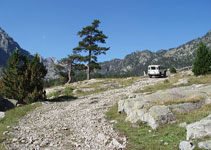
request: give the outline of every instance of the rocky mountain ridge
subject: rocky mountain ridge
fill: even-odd
[[[176,48],[172,48],[168,50],[160,50],[156,52],[151,52],[150,50],[138,51],[132,53],[128,55],[123,59],[113,59],[113,60],[100,63],[102,69],[97,72],[108,76],[112,74],[124,74],[141,75],[145,72],[147,72],[147,66],[150,65],[155,64],[159,64],[164,66],[168,68],[172,66],[176,68],[182,68],[188,66],[192,66],[195,56],[197,47],[200,42],[201,41],[205,43],[210,50],[211,48],[211,29],[209,32],[202,37],[193,40]]]
[[[128,55],[123,59],[113,59],[113,60],[100,63],[102,69],[95,72],[100,73],[106,76],[125,74],[134,75],[143,75],[147,70],[147,66],[153,64],[159,64],[169,68],[172,66],[179,69],[188,66],[192,66],[196,52],[197,47],[200,42],[201,41],[205,43],[210,50],[211,48],[211,30],[206,34],[200,38],[195,39],[180,46],[176,48],[172,48],[168,50],[160,50],[156,52],[153,52],[149,50],[137,51],[132,53]],[[13,40],[5,31],[0,28],[0,69],[6,65],[6,61],[14,50],[19,49],[21,53],[27,56],[34,57],[29,52],[21,48],[18,43]],[[54,69],[54,65],[60,62],[55,58],[40,58],[48,69],[48,73],[46,78],[49,79],[57,77],[57,73]],[[1,70],[0,73],[1,76]]]
[[[32,54],[25,50],[21,48],[19,44],[13,40],[13,38],[8,35],[4,30],[0,28],[0,68],[5,67],[8,59],[14,50],[20,50],[20,51],[23,55],[28,56],[31,58],[35,57]],[[43,62],[46,67],[48,71],[48,74],[46,75],[46,79],[55,78],[57,74],[55,70],[54,69],[54,65],[59,63],[57,59],[55,58],[45,58],[41,57],[41,61]],[[0,70],[0,76],[1,74],[1,68]]]

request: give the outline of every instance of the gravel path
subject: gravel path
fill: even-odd
[[[128,87],[120,89],[110,90],[105,92],[94,94],[77,99],[72,101],[52,103],[43,105],[27,115],[19,121],[19,126],[15,127],[12,133],[8,133],[15,137],[6,141],[7,143],[8,149],[13,150],[67,150],[71,149],[76,150],[110,150],[125,149],[127,143],[127,139],[112,128],[115,121],[109,121],[105,119],[105,112],[107,112],[111,106],[113,106],[122,95],[133,95],[133,91],[145,87],[143,86],[151,85],[163,80],[165,79],[159,78],[154,78],[150,79],[146,78],[143,78],[138,80],[132,85]]]

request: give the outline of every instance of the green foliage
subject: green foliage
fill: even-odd
[[[201,42],[200,41],[199,47],[198,45],[196,56],[194,62],[193,70],[192,70],[196,76],[201,75],[207,74],[211,72],[211,57],[209,52],[205,44]]]
[[[176,73],[176,69],[173,67],[170,68],[170,73]]]
[[[84,60],[84,57],[80,55],[76,54],[72,54],[74,55],[70,55],[66,58],[64,58],[62,59],[60,64],[59,65],[55,65],[55,69],[59,72],[60,79],[63,79],[63,81],[67,81],[66,83],[68,84],[72,82],[73,80],[73,76],[75,75],[75,71],[82,70],[86,69],[85,65],[80,63]]]
[[[29,58],[22,55],[21,55],[19,51],[18,50],[13,52],[10,58],[8,59],[7,66],[3,71],[3,75],[1,80],[0,89],[0,93],[4,96],[8,98],[15,99],[20,103],[22,104],[36,102],[34,101],[44,100],[45,96],[43,92],[43,79],[47,73],[47,71],[45,67],[41,61],[40,63],[40,59],[38,55],[34,55],[36,56],[31,60],[29,60]]]
[[[106,47],[101,47],[98,45],[99,43],[103,44],[107,43],[105,41],[106,38],[107,40],[107,36],[103,34],[103,32],[99,30],[98,29],[100,22],[99,20],[94,20],[91,25],[84,28],[80,31],[79,30],[78,34],[82,39],[83,37],[82,41],[79,41],[78,45],[79,46],[73,49],[74,53],[83,53],[81,52],[89,53],[84,57],[84,61],[88,63],[87,66],[87,78],[89,81],[90,77],[90,72],[91,72],[95,69],[100,69],[100,65],[97,62],[97,56],[101,54],[106,54],[106,51],[110,49]]]

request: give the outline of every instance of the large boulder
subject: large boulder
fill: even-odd
[[[193,111],[197,109],[201,108],[201,106],[205,103],[202,99],[201,101],[193,103],[188,103],[174,104],[168,106],[172,111],[177,112],[185,113]]]
[[[0,119],[4,118],[5,117],[5,113],[0,111]]]
[[[211,150],[211,140],[207,141],[199,142],[198,145],[199,148],[204,149]]]
[[[122,114],[122,113],[126,113],[128,116],[131,112],[141,109],[146,108],[152,105],[152,104],[149,103],[149,102],[141,100],[140,98],[135,98],[131,99],[124,99],[119,101],[118,104],[118,112]]]
[[[148,111],[145,109],[138,109],[140,110],[135,110],[130,113],[126,118],[125,121],[128,121],[132,123],[136,123],[138,121],[142,121],[143,119],[144,114]]]
[[[134,110],[127,113],[127,116],[125,121],[128,121],[132,123],[136,123],[138,121],[146,122],[152,129],[155,129],[161,125],[173,123],[177,122],[175,117],[168,107],[163,105],[159,105],[161,106],[154,106],[149,109],[149,110],[142,108],[144,109],[134,109]],[[128,112],[127,110],[126,112]]]
[[[205,137],[211,137],[211,113],[209,116],[197,122],[187,125],[186,129],[187,131],[186,139],[188,140],[195,139],[199,139]]]
[[[4,111],[14,108],[15,106],[16,101],[15,100],[11,100],[5,99],[0,95],[0,111]]]
[[[143,115],[141,119],[142,119],[143,122],[147,122],[150,127],[151,125],[152,129],[155,129],[161,125],[174,123],[176,122],[176,118],[175,117],[168,107],[163,105],[154,106],[150,108],[148,112]]]
[[[185,141],[181,141],[183,142],[180,142],[179,147],[180,150],[193,150],[195,147],[192,142]]]

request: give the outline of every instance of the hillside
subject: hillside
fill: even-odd
[[[211,29],[207,34],[200,38],[195,39],[180,46],[176,48],[174,48],[167,50],[160,50],[156,52],[151,52],[150,50],[138,51],[135,52],[128,55],[123,59],[122,60],[118,59],[116,59],[109,61],[103,62],[99,65],[101,65],[102,69],[97,72],[104,74],[108,76],[114,74],[126,74],[139,75],[143,75],[144,70],[146,73],[147,69],[147,66],[151,64],[158,64],[163,65],[168,68],[172,66],[176,68],[182,68],[187,66],[191,66],[193,65],[193,61],[195,56],[197,47],[200,42],[201,41],[205,43],[210,50],[211,48]]]
[[[20,50],[20,51],[23,55],[28,56],[31,58],[33,58],[33,55],[29,52],[28,51],[21,48],[18,43],[13,40],[13,38],[8,35],[4,30],[0,28],[0,76],[1,74],[1,68],[6,66],[6,64],[7,60],[14,50]],[[57,64],[58,64],[58,60],[55,58],[41,58],[42,61],[48,70],[48,75],[47,73],[46,78],[54,78],[56,75],[57,74],[54,69],[54,65]]]
[[[86,149],[101,150],[113,150],[117,149],[128,150],[135,150],[140,149],[147,150],[151,149],[155,150],[162,149],[177,149],[186,150],[185,147],[196,147],[196,149],[210,149],[210,140],[207,136],[211,137],[210,130],[211,112],[210,108],[211,104],[211,80],[210,75],[195,77],[191,71],[185,71],[175,74],[168,74],[168,78],[148,78],[147,76],[124,78],[118,79],[114,78],[104,79],[95,79],[77,82],[72,84],[48,88],[46,91],[49,101],[16,108],[19,109],[39,104],[39,107],[27,114],[19,120],[19,124],[15,126],[4,125],[3,131],[1,137],[5,139],[2,143],[12,149],[67,149],[82,150]],[[0,126],[8,121],[6,116],[4,122],[0,122]]]

